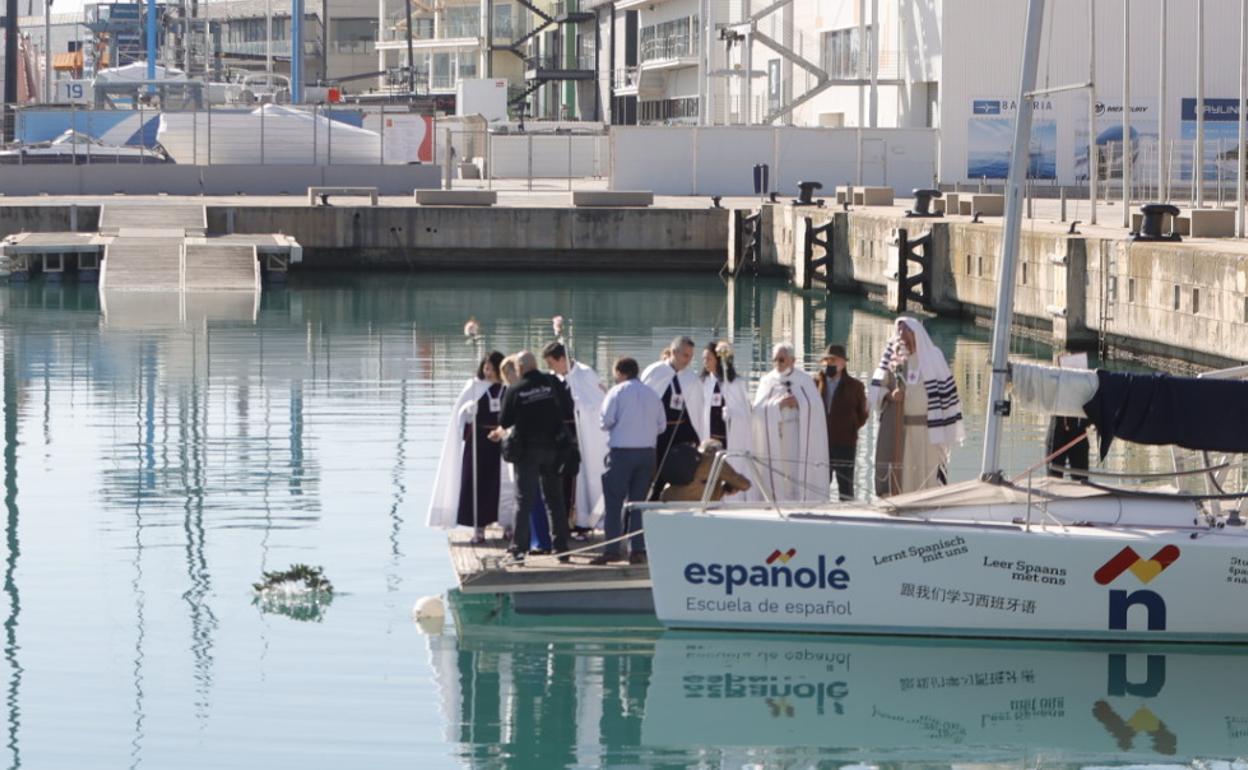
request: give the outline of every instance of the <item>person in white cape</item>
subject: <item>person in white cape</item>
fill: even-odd
[[[656,483],[651,498],[655,500],[663,484],[665,462],[673,446],[681,444],[699,445],[709,434],[706,420],[708,413],[705,408],[703,384],[691,365],[696,345],[687,335],[674,339],[670,347],[670,357],[651,364],[642,372],[641,381],[659,396],[664,406],[667,417],[667,429],[659,437],[657,447],[660,483]]]
[[[701,376],[704,392],[704,422],[707,426],[710,439],[719,441],[724,450],[732,452],[753,452],[753,431],[752,408],[745,380],[738,375],[735,369],[735,352],[728,341],[711,342],[704,350]],[[745,475],[752,485],[757,484],[751,463],[743,457],[730,460],[734,469]]]
[[[829,498],[830,474],[826,421],[821,397],[810,375],[797,368],[794,347],[787,343],[779,343],[773,349],[774,369],[760,379],[753,404],[753,432],[754,454],[760,464],[758,481],[765,497],[778,502],[827,502]]]
[[[602,480],[607,452],[607,434],[600,426],[600,414],[606,392],[599,376],[591,367],[571,358],[562,342],[554,342],[545,346],[542,352],[544,361],[549,368],[568,388],[574,409],[574,421],[581,459],[580,467],[568,496],[569,506],[575,508],[574,535],[582,535],[598,526],[604,511]]]
[[[514,525],[515,507],[510,475],[504,467],[498,444],[488,436],[497,425],[504,387],[498,378],[503,355],[494,351],[482,361],[476,376],[465,384],[451,411],[431,495],[427,522],[430,527],[451,528],[457,525],[475,527],[474,541],[483,542],[485,527],[496,522],[508,530]]]

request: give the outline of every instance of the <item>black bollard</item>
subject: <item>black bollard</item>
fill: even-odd
[[[907,217],[921,218],[940,217],[944,214],[931,211],[931,203],[933,199],[942,197],[942,192],[937,189],[931,189],[917,188],[912,190],[914,201],[913,208],[906,212]]]
[[[1158,241],[1177,242],[1182,240],[1176,229],[1176,221],[1180,212],[1178,207],[1169,204],[1151,203],[1141,206],[1142,217],[1139,232],[1131,237],[1136,241]],[[1164,219],[1167,215],[1171,217],[1171,227],[1169,233],[1162,233]]]
[[[799,193],[799,197],[791,202],[795,205],[803,205],[805,206],[816,205],[813,195],[814,191],[822,190],[822,183],[815,181],[798,181]]]

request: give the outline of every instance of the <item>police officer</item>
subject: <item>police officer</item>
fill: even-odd
[[[517,355],[521,378],[517,384],[506,391],[499,420],[501,427],[513,430],[514,439],[520,446],[519,458],[515,461],[517,509],[522,514],[533,509],[540,488],[551,524],[553,551],[560,555],[568,550],[569,527],[561,473],[561,448],[567,439],[563,419],[568,407],[564,390],[554,377],[539,372],[535,356],[528,350]],[[530,540],[530,524],[528,516],[518,514],[510,552],[515,562],[522,563],[528,551]],[[568,556],[560,556],[560,562],[567,562]]]

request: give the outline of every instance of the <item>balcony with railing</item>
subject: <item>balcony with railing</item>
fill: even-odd
[[[696,15],[641,28],[639,32],[639,49],[641,64],[676,62],[697,57],[699,50],[699,28]]]
[[[411,18],[410,25],[402,13],[389,15],[380,32],[380,43],[406,43],[409,26],[412,32],[412,41],[425,41],[475,39],[481,36],[479,8],[452,7],[444,11],[440,23],[435,25],[433,15],[426,12]],[[518,6],[502,4],[495,6],[495,14],[493,22],[493,36],[496,43],[505,45],[527,34],[530,26],[527,21],[527,11],[517,15]],[[382,44],[382,48],[394,48]]]
[[[525,57],[526,80],[591,80],[595,78],[596,59],[593,53],[583,52],[569,59],[567,54],[559,53]]]
[[[614,73],[613,83],[615,91],[624,91],[636,89],[639,83],[639,69],[637,65],[632,65],[625,67],[616,69]]]

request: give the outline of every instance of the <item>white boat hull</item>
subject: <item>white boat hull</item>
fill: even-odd
[[[1248,642],[1248,542],[1242,529],[1133,529],[1084,526],[1025,527],[1006,523],[948,523],[886,516],[865,508],[857,513],[780,518],[771,511],[722,511],[711,514],[668,510],[645,511],[645,526],[657,617],[669,627],[987,637]]]

